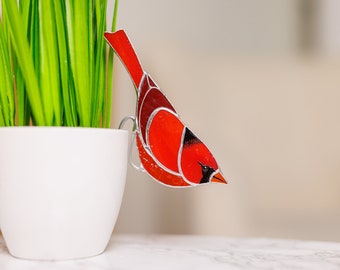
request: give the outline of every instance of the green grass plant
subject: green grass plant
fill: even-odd
[[[1,6],[0,29],[0,126],[13,126],[36,125],[41,126],[102,127],[109,128],[112,108],[113,52],[109,50],[103,35],[106,30],[107,10],[107,0],[0,0]],[[118,1],[116,0],[111,26],[111,31],[115,31]]]

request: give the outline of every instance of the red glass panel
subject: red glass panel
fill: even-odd
[[[138,135],[136,141],[137,143],[137,147],[139,152],[139,156],[142,164],[144,168],[149,174],[153,178],[158,181],[166,185],[173,186],[179,186],[186,187],[191,186],[183,180],[179,175],[175,175],[168,172],[164,170],[159,166],[157,164],[144,148],[139,136]]]
[[[170,112],[165,110],[160,110],[152,119],[150,127],[147,136],[149,145],[152,153],[157,160],[168,169],[178,173],[179,171],[178,164],[178,160],[179,150],[181,145],[182,139],[182,134],[184,129],[184,125],[180,121],[177,116]]]
[[[171,104],[170,103],[163,94],[164,93],[160,92],[157,88],[151,88],[147,93],[144,98],[142,102],[139,99],[138,104],[140,106],[137,111],[139,112],[138,118],[139,126],[142,136],[145,143],[146,137],[146,130],[147,124],[151,114],[157,109],[162,107],[167,108],[175,112],[175,111]]]

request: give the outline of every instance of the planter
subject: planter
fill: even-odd
[[[10,127],[0,129],[0,227],[9,251],[13,256],[28,259],[51,260],[80,258],[97,255],[104,251],[111,236],[119,211],[124,190],[127,165],[128,132],[123,130],[88,128],[44,127]]]

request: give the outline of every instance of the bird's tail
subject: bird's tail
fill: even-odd
[[[111,46],[115,52],[119,57],[125,66],[131,77],[137,90],[142,79],[144,72],[141,65],[139,60],[124,30],[119,30],[113,33],[109,32],[105,32],[104,35],[107,41]]]

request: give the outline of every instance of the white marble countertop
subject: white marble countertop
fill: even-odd
[[[0,238],[0,270],[7,270],[47,270],[54,270],[58,269],[65,270],[80,270],[139,269],[167,269],[171,270],[186,269],[204,270],[209,269],[278,269],[282,270],[289,269],[301,269],[316,270],[340,269],[340,243],[269,239],[238,239],[218,237],[162,235],[150,235],[146,236],[136,235],[113,235],[106,251],[98,256],[85,259],[55,262],[31,261],[16,259],[9,255],[2,238]]]

